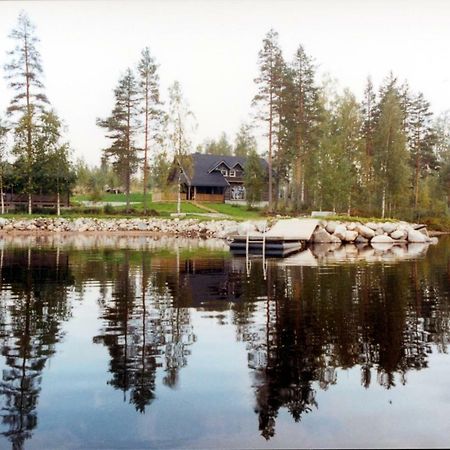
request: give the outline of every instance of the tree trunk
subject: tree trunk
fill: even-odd
[[[272,140],[273,112],[272,97],[271,93],[270,103],[269,124],[269,143],[268,164],[269,178],[268,183],[269,181],[268,198],[268,206],[269,212],[272,212],[272,184]]]
[[[31,196],[32,184],[32,174],[31,176],[32,164],[32,110],[30,100],[30,83],[29,62],[28,49],[27,36],[25,35],[24,49],[25,57],[25,66],[26,88],[26,96],[27,118],[26,124],[27,130],[27,158],[28,168],[27,166],[28,174],[28,184],[27,188],[28,192],[28,214],[32,215],[32,200]]]
[[[149,112],[148,89],[148,79],[146,80],[145,95],[145,121],[144,138],[145,142],[144,143],[144,152],[143,185],[143,192],[144,210],[144,214],[147,215],[147,194],[148,172],[148,116]]]
[[[60,193],[58,189],[57,196],[57,216],[60,216],[61,212],[60,205]]]
[[[0,182],[0,191],[1,201],[0,199],[1,205],[1,214],[3,215],[5,213],[4,202],[3,182],[3,177],[2,175]]]
[[[181,170],[179,170],[178,180],[178,184],[177,203],[177,213],[180,214],[181,212]]]
[[[419,157],[417,154],[415,164],[415,173],[414,200],[414,209],[417,210],[419,197],[419,188],[420,168]]]

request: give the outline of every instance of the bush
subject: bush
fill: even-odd
[[[104,214],[111,215],[115,213],[115,208],[110,204],[108,203],[104,205],[103,210]]]

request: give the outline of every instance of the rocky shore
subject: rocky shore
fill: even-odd
[[[179,218],[170,219],[152,218],[138,218],[116,219],[84,218],[69,219],[61,218],[7,219],[0,217],[0,233],[29,232],[63,233],[116,232],[124,233],[131,232],[161,233],[172,236],[219,238],[227,238],[234,235],[244,235],[269,229],[276,222],[276,218],[270,222],[264,220],[240,222],[229,220],[218,220],[202,221],[197,219]],[[367,244],[423,243],[432,242],[437,238],[430,237],[424,225],[401,222],[371,222],[363,224],[359,222],[341,222],[321,220],[312,238],[312,242],[337,244],[344,243]]]
[[[315,243],[336,243],[375,244],[414,243],[430,243],[437,242],[437,237],[430,237],[426,225],[420,224],[413,224],[401,221],[397,222],[368,222],[364,224],[357,222],[344,222],[328,221],[322,220],[313,235],[312,241]]]

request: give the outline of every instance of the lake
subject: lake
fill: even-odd
[[[0,306],[0,448],[25,449],[230,448],[373,447],[447,447],[450,443],[450,358],[448,351],[450,324],[450,237],[442,237],[436,246],[413,244],[408,247],[381,248],[316,246],[286,259],[246,259],[231,256],[225,242],[138,236],[76,235],[18,236],[0,238],[1,301]]]

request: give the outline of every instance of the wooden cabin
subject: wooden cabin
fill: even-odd
[[[182,200],[192,200],[202,202],[210,202],[223,203],[228,200],[231,201],[246,201],[246,196],[244,182],[244,174],[246,162],[246,157],[241,157],[195,153],[189,156],[186,163],[178,162],[178,167],[174,167],[169,177],[169,183],[178,183],[178,177],[180,177],[182,196]],[[267,171],[267,162],[261,158],[260,160],[263,167]],[[267,200],[267,193],[263,193],[263,200]],[[181,173],[177,170],[179,166]],[[185,165],[190,167],[183,167]]]

